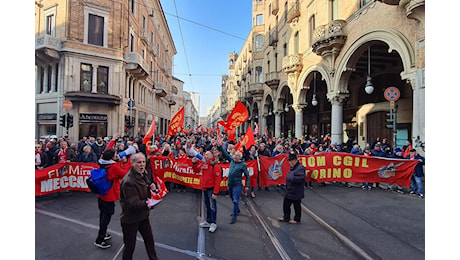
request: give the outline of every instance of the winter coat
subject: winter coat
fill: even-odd
[[[417,154],[414,159],[415,160],[423,160],[420,162],[418,162],[414,169],[414,170],[413,174],[417,177],[422,177],[424,176],[423,165],[425,165],[425,158]],[[406,157],[406,159],[410,159],[410,155]]]
[[[95,153],[91,150],[91,152],[89,153],[83,152],[78,155],[77,161],[80,162],[90,163],[94,163],[98,161]]]
[[[94,142],[91,146],[97,157],[97,158],[101,158],[101,156],[103,152],[106,148],[106,147],[105,143],[99,144],[96,142]]]
[[[233,159],[222,146],[217,147],[219,148],[222,153],[223,157],[229,161],[230,161],[229,171],[228,176],[228,187],[242,186],[242,174],[244,174],[246,179],[245,187],[249,189],[250,182],[249,171],[248,173],[247,165],[244,161],[236,162]]]
[[[193,169],[195,173],[200,173],[200,185],[203,191],[204,190],[211,188],[215,188],[213,190],[213,194],[218,194],[220,189],[221,177],[222,170],[220,165],[214,165],[210,162],[205,162],[201,161],[193,164]]]
[[[122,211],[120,215],[120,222],[129,224],[139,222],[149,217],[149,209],[146,203],[148,198],[151,198],[150,186],[151,182],[148,177],[147,173],[141,174],[137,173],[134,169],[130,169],[126,176],[122,179],[120,191],[120,204]]]
[[[306,178],[305,168],[298,162],[293,166],[289,172],[286,177],[286,189],[285,198],[287,198],[293,200],[299,200],[303,198],[304,198],[304,186]]]
[[[258,155],[262,155],[268,157],[270,157],[271,153],[270,155],[270,152],[266,146],[265,149],[263,151],[259,149],[258,151]]]
[[[105,195],[98,195],[99,198],[104,201],[109,202],[115,201],[119,200],[120,196],[120,185],[121,181],[128,171],[131,166],[129,159],[127,163],[123,164],[118,163],[112,160],[106,161],[108,160],[99,159],[98,162],[99,166],[106,169],[106,174],[108,182],[113,182],[111,187]]]

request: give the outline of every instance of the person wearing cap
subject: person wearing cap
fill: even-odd
[[[424,198],[424,191],[423,187],[422,178],[424,175],[423,169],[423,165],[425,165],[425,158],[417,154],[416,150],[412,148],[409,152],[409,156],[406,157],[406,159],[414,160],[418,160],[419,161],[415,167],[411,179],[410,190],[411,188],[410,194],[416,194],[416,189],[420,198]]]
[[[279,218],[279,221],[284,222],[288,222],[292,224],[300,223],[301,219],[301,201],[304,197],[304,184],[306,179],[306,175],[304,166],[299,163],[296,153],[290,153],[288,158],[290,167],[290,170],[286,177],[286,190],[283,202],[283,217]],[[294,206],[294,210],[295,212],[294,219],[290,220],[291,211],[291,207],[292,203]]]
[[[98,137],[96,140],[91,146],[96,155],[98,159],[102,157],[101,156],[103,152],[106,148],[106,145],[103,140],[102,137]]]

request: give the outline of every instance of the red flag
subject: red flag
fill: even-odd
[[[153,117],[153,119],[149,129],[146,134],[142,142],[147,147],[149,147],[151,144],[151,138],[155,133],[155,117]]]
[[[181,129],[183,125],[184,121],[184,107],[182,107],[176,114],[172,119],[170,125],[169,123],[168,132],[166,138],[167,139],[171,136],[177,134]]]
[[[255,144],[255,141],[253,132],[251,127],[248,127],[248,129],[245,134],[240,141],[235,147],[236,150],[243,151],[243,146],[247,149],[249,149],[250,146]]]
[[[230,139],[234,141],[235,141],[235,135],[234,135],[236,128],[246,121],[248,118],[249,113],[247,109],[244,105],[244,104],[239,101],[238,101],[235,107],[227,119],[227,122],[220,121],[217,123],[220,123],[225,129],[225,130],[228,134]]]

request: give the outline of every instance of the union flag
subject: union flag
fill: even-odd
[[[149,129],[146,134],[142,142],[147,147],[149,147],[151,144],[151,138],[155,133],[155,117],[153,117],[153,119]]]
[[[244,145],[245,149],[249,149],[250,146],[255,144],[255,141],[253,131],[251,127],[248,127],[248,128],[245,135],[244,135],[240,141],[235,147],[235,149],[242,152],[243,151],[243,147]]]
[[[168,132],[166,138],[167,139],[173,135],[177,134],[181,129],[183,127],[184,119],[184,107],[182,107],[176,114],[172,119],[171,122],[168,127]]]
[[[235,132],[236,128],[246,121],[248,118],[249,113],[247,109],[241,101],[238,101],[235,107],[227,119],[227,122],[221,121],[218,122],[218,124],[222,125],[227,133],[230,139],[234,141],[236,140],[235,137]]]

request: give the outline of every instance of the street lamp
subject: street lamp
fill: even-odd
[[[315,106],[319,103],[318,102],[316,98],[316,72],[314,72],[314,91],[312,101],[312,105]]]
[[[287,112],[289,111],[289,108],[287,103],[285,103],[284,111]]]
[[[368,70],[367,81],[365,87],[365,92],[368,94],[372,94],[374,90],[374,88],[372,82],[371,83],[372,78],[370,76],[370,44],[368,47]]]

